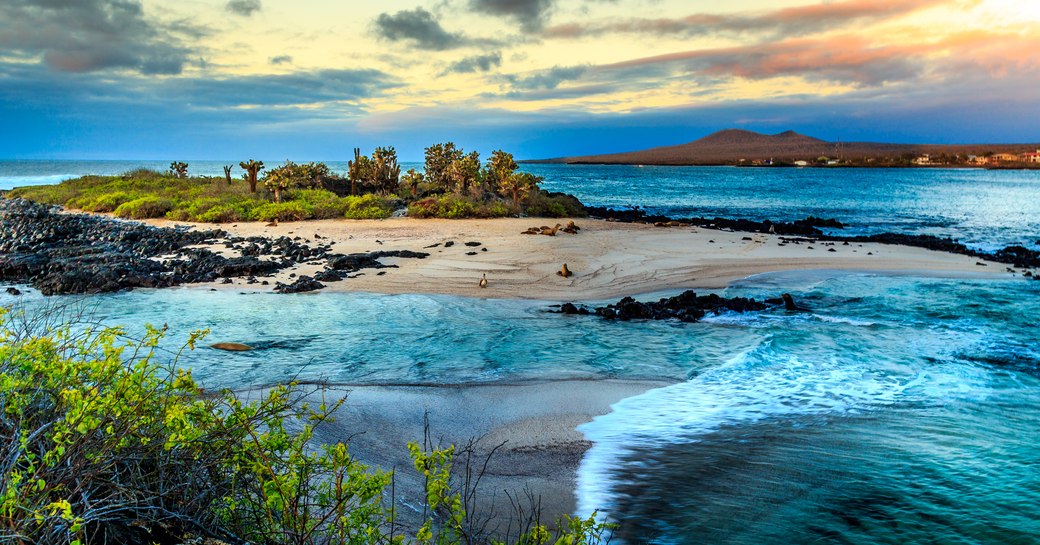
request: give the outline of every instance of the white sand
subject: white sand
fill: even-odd
[[[578,219],[579,233],[550,236],[519,234],[529,227],[550,224],[547,219],[423,220],[405,218],[367,221],[331,220],[285,223],[273,228],[257,222],[219,226],[236,235],[298,236],[313,243],[333,242],[332,251],[343,254],[381,250],[412,250],[432,253],[428,259],[387,259],[383,262],[400,266],[379,276],[371,269],[360,277],[327,284],[326,290],[390,293],[427,293],[502,298],[526,298],[546,300],[599,300],[671,289],[723,287],[737,279],[765,272],[820,269],[898,272],[925,272],[938,275],[993,274],[1005,270],[1002,264],[977,265],[975,258],[909,247],[875,244],[807,243],[782,245],[780,236],[680,227],[665,227]],[[287,283],[290,273],[313,275],[324,266],[303,264],[272,279]],[[237,280],[232,284],[213,284],[219,288],[272,290],[274,282],[263,288]],[[567,280],[555,274],[565,262],[575,275]],[[486,274],[490,285],[484,290],[477,286],[482,274]],[[170,226],[174,221],[151,221],[156,225]],[[468,241],[481,242],[481,247],[465,247]],[[443,246],[448,240],[456,242],[450,249]],[[318,240],[316,234],[331,240]]]
[[[982,268],[974,258],[906,247],[873,244],[807,243],[782,245],[779,236],[679,227],[663,227],[579,219],[580,233],[549,236],[519,234],[529,227],[551,223],[541,219],[452,220],[391,219],[367,221],[332,220],[284,223],[274,228],[251,222],[219,226],[237,236],[298,236],[311,244],[332,242],[332,251],[343,254],[381,250],[430,251],[428,259],[384,259],[400,268],[367,271],[360,277],[326,284],[326,291],[362,291],[388,293],[425,293],[502,298],[526,298],[558,301],[607,299],[671,289],[724,287],[736,279],[773,271],[826,269],[918,273],[956,276],[1000,273],[1004,266],[993,262]],[[352,452],[367,463],[398,470],[397,493],[403,510],[413,502],[419,484],[407,455],[406,442],[423,438],[423,413],[429,410],[431,431],[442,444],[465,444],[470,438],[479,438],[479,453],[506,442],[494,457],[482,486],[480,510],[503,522],[510,514],[510,497],[523,497],[525,488],[540,497],[546,520],[574,511],[575,471],[588,444],[575,427],[609,411],[611,404],[664,383],[632,381],[574,381],[514,384],[466,385],[435,387],[371,386],[353,387],[336,423],[318,429],[318,440],[330,442],[349,440]],[[210,284],[203,287],[243,290],[272,289],[275,281],[290,282],[289,273],[312,275],[324,266],[304,264],[275,275],[268,286],[248,285],[238,278],[231,284]],[[554,273],[566,262],[575,275],[567,280]],[[489,288],[477,287],[482,274],[488,274]],[[169,226],[175,222],[151,221],[154,225]],[[464,245],[470,241],[482,243],[478,248]],[[416,514],[401,513],[406,520]]]

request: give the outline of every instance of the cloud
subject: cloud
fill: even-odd
[[[231,108],[265,106],[306,106],[325,103],[356,102],[379,95],[382,91],[399,85],[394,78],[378,70],[325,69],[313,72],[302,72],[279,75],[259,75],[212,78],[182,78],[165,82],[164,89],[168,96],[197,108]]]
[[[576,66],[555,66],[549,69],[537,71],[523,75],[512,74],[504,76],[505,80],[511,85],[514,90],[526,91],[533,90],[546,90],[555,89],[565,81],[577,79],[589,71],[589,67],[581,64]]]
[[[848,35],[821,39],[795,39],[778,42],[728,48],[693,50],[631,60],[599,67],[607,71],[626,70],[637,74],[640,69],[653,71],[658,76],[661,70],[716,77],[758,79],[787,76],[794,76],[865,85],[875,85],[909,78],[923,71],[923,64],[914,58],[928,51],[911,45],[901,46],[873,46],[861,36]]]
[[[495,51],[487,54],[477,55],[463,58],[450,64],[444,73],[464,73],[487,72],[496,67],[500,66],[502,62],[502,55],[500,51]]]
[[[269,63],[273,65],[290,64],[293,62],[293,57],[289,55],[278,55],[269,59]]]
[[[179,74],[193,52],[172,34],[177,28],[166,28],[147,19],[138,0],[50,0],[43,2],[28,0],[6,0],[0,4],[0,54],[18,54],[41,55],[44,63],[51,69],[64,72],[89,72],[107,69],[129,69],[145,74]]]
[[[262,9],[261,0],[231,0],[226,4],[225,8],[228,12],[247,17],[252,15]]]
[[[106,78],[98,78],[85,74],[57,74],[38,66],[19,63],[0,63],[0,101],[11,101],[27,108],[38,106],[55,107],[67,103],[71,115],[93,111],[104,105],[118,105],[130,108],[161,109],[188,114],[200,111],[222,112],[231,118],[252,111],[278,111],[286,113],[297,109],[303,116],[321,116],[320,108],[347,105],[362,107],[365,101],[401,85],[394,77],[381,71],[368,69],[332,69],[284,74],[211,77],[182,77],[159,80],[133,75],[116,75]]]
[[[570,39],[607,34],[644,34],[655,35],[670,34],[690,36],[725,34],[764,33],[776,36],[794,36],[817,33],[840,27],[846,27],[853,24],[894,18],[939,5],[944,0],[845,0],[834,2],[784,8],[759,15],[737,14],[715,14],[699,13],[677,18],[628,18],[586,23],[566,23],[546,28],[542,36],[550,38]]]
[[[289,157],[334,158],[357,143],[352,143],[347,132],[369,110],[369,101],[401,85],[392,75],[373,70],[326,70],[276,75],[156,78],[129,73],[113,73],[100,78],[93,74],[56,72],[38,64],[0,61],[0,115],[6,130],[0,132],[0,155],[11,157],[44,156],[74,158],[102,157],[117,158],[178,156],[182,158],[218,158],[242,154],[282,159]]]
[[[394,14],[382,13],[375,20],[376,31],[379,36],[390,41],[409,41],[419,48],[430,50],[448,50],[466,45],[470,42],[463,35],[446,31],[431,13],[420,7],[413,10],[402,10]]]
[[[530,31],[542,28],[550,10],[553,6],[553,0],[470,0],[470,9],[478,13],[502,17],[510,18],[518,22],[524,30]]]

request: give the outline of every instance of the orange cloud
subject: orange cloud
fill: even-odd
[[[988,31],[974,31],[956,34],[931,42],[879,46],[863,35],[844,35],[821,38],[803,38],[744,46],[686,51],[630,60],[598,67],[605,71],[649,69],[653,67],[659,74],[662,66],[669,67],[672,73],[683,71],[714,76],[759,79],[783,76],[798,76],[867,85],[906,80],[923,73],[952,76],[963,70],[984,70],[995,76],[1038,70],[1040,64],[1037,57],[1022,52],[1035,51],[1040,45],[1040,39],[1036,34],[1000,33]]]
[[[697,14],[676,18],[635,18],[595,23],[566,23],[546,28],[542,35],[549,38],[570,39],[612,33],[629,33],[703,35],[731,32],[759,32],[792,35],[816,33],[867,19],[880,20],[898,17],[938,5],[944,0],[846,0],[839,2],[817,4],[780,9],[760,15],[735,14],[731,15]]]

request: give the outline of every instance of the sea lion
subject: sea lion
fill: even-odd
[[[565,278],[567,278],[573,275],[573,272],[569,270],[569,269],[566,263],[565,262],[562,266],[561,270],[556,272],[556,274]]]
[[[550,228],[543,226],[541,234],[549,236],[555,236],[557,232],[561,226],[558,222],[554,227]]]
[[[482,288],[486,288],[488,284],[488,282],[486,278],[486,273],[482,273],[482,277],[478,283],[479,287]]]
[[[278,225],[278,219],[276,218],[271,222],[266,224],[265,227],[277,227]]]
[[[250,351],[254,349],[254,348],[248,345],[240,343],[228,342],[221,342],[210,345],[210,347],[219,350],[239,352],[240,351]]]

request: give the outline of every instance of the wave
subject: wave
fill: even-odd
[[[723,364],[685,382],[653,390],[617,403],[609,414],[600,416],[578,428],[594,446],[585,455],[578,473],[578,514],[586,515],[596,511],[609,514],[614,503],[611,479],[612,470],[625,465],[633,447],[698,442],[699,438],[723,428],[747,426],[770,419],[847,416],[860,415],[911,400],[924,403],[943,402],[951,393],[965,397],[986,395],[980,386],[989,380],[987,371],[969,366],[910,366],[882,360],[872,362],[870,355],[827,356],[825,351],[801,355],[788,350],[784,339],[772,334],[754,347],[736,355]]]

